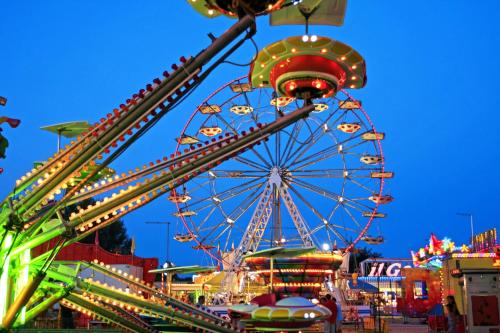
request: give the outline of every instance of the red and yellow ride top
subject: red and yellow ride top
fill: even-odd
[[[367,79],[365,62],[363,57],[351,47],[341,42],[325,37],[304,35],[286,38],[267,46],[258,53],[250,72],[250,78],[253,87],[272,87],[281,95],[290,96],[292,91],[302,87],[306,84],[316,92],[322,92],[324,96],[319,95],[314,97],[326,97],[343,88],[358,89],[364,87]]]

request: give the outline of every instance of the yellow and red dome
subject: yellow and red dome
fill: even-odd
[[[366,83],[366,68],[364,58],[351,47],[345,44],[326,37],[313,36],[306,38],[302,36],[293,36],[269,45],[260,51],[251,69],[250,75],[252,87],[273,87],[279,95],[302,99],[326,97],[334,95],[337,91],[344,88],[357,89],[362,88]]]

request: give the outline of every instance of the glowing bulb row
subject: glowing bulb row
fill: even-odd
[[[332,274],[334,270],[328,269],[280,269],[280,272],[287,273],[315,273],[328,274]],[[269,274],[271,270],[257,270],[256,273],[261,274]]]
[[[65,161],[68,161],[72,158],[80,153],[83,149],[83,144],[91,142],[90,137],[94,136],[98,136],[98,130],[105,131],[107,125],[112,125],[120,117],[136,105],[142,99],[153,92],[157,87],[161,86],[165,80],[154,79],[152,84],[148,84],[145,89],[141,89],[138,93],[133,95],[132,98],[127,100],[125,104],[121,104],[119,109],[114,109],[113,114],[109,113],[106,118],[101,118],[101,122],[96,124],[87,132],[77,137],[78,142],[73,141],[62,150],[53,156],[56,157],[68,153],[69,149],[74,150],[73,153],[66,157]],[[16,182],[18,186],[29,177],[34,176],[39,170],[43,169],[43,165],[40,165]],[[45,180],[49,178],[58,169],[53,167],[50,171],[45,173]],[[117,147],[117,141],[114,141],[109,147],[103,150],[108,154],[110,147]],[[165,78],[169,78],[170,74],[166,70],[163,74]],[[174,92],[179,95],[182,95],[181,87]],[[181,57],[180,59],[183,64],[187,62],[186,57]],[[156,110],[152,110],[149,115],[156,116]],[[175,70],[179,69],[178,65],[175,64],[171,66]],[[188,88],[191,84],[187,81],[183,87]],[[129,129],[126,134],[131,135],[133,130]],[[142,121],[147,122],[147,115],[143,117]],[[141,128],[139,122],[134,125],[137,128]],[[167,101],[173,101],[172,97],[167,97]],[[119,140],[124,142],[124,137],[120,136]],[[196,80],[199,78],[195,75],[192,80]],[[39,184],[41,186],[44,180],[42,178]],[[49,162],[53,161],[53,158],[49,158]],[[59,165],[60,161],[58,164],[60,168],[63,165]],[[102,156],[97,157],[102,159]],[[83,140],[85,142],[79,142]]]
[[[149,163],[149,166],[143,164],[142,168],[136,168],[134,172],[133,170],[128,171],[128,176],[125,172],[120,175],[115,175],[107,178],[95,183],[92,185],[88,185],[76,192],[80,195],[89,192],[98,190],[103,187],[112,184],[122,181],[126,178],[127,181],[131,181],[135,180],[139,178],[139,173],[146,171],[149,169],[160,166],[170,160],[166,157],[163,157],[162,160],[159,159],[154,162],[153,161]],[[191,153],[197,149],[193,146],[189,149],[184,149],[184,153]],[[210,145],[218,141],[214,137],[211,141],[205,141],[205,145]],[[183,155],[179,152],[176,154],[171,154],[170,158],[173,159]],[[199,143],[196,147],[203,149],[203,144]],[[219,136],[219,140],[223,140],[224,136]],[[226,133],[226,137],[230,135],[229,133]]]
[[[121,215],[135,206],[142,205],[158,195],[172,188],[165,186],[152,191],[147,194],[143,195],[136,199],[134,199],[125,204],[120,208],[115,207],[107,211],[100,214],[98,218],[80,227],[80,231],[83,232],[94,225],[94,221],[97,224],[101,223],[103,219],[107,220],[112,216]],[[79,208],[78,212],[73,212],[70,216],[70,220],[75,220],[81,218],[85,214],[105,203],[110,200],[115,200],[133,191],[150,182],[152,179],[147,178],[142,183],[138,182],[133,186],[129,186],[126,190],[122,189],[119,194],[115,193],[110,197],[112,198],[107,197],[85,208]],[[208,148],[209,152],[213,152],[232,142],[237,140],[239,136],[235,135],[219,141],[217,145],[213,145]],[[184,180],[188,180],[206,169],[213,167],[215,165],[210,165],[206,168],[201,168],[200,171],[193,171],[191,174],[184,176]],[[180,167],[190,162],[190,158],[186,158],[178,163],[177,166]],[[202,150],[199,155],[205,156],[208,151]],[[247,131],[241,132],[241,136],[247,136]],[[175,170],[175,166],[173,164],[170,168],[171,171]],[[191,159],[195,160],[199,156],[193,155]],[[162,171],[161,176],[166,175],[166,171]],[[262,128],[263,124],[258,124],[258,128]],[[252,132],[255,130],[252,126],[249,131]],[[176,184],[180,184],[181,181],[177,181]],[[221,164],[220,160],[217,164]]]

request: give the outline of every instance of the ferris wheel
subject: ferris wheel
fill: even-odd
[[[172,202],[173,214],[183,222],[183,230],[176,234],[175,239],[181,242],[191,242],[192,247],[208,252],[214,257],[225,259],[224,254],[233,253],[229,259],[238,266],[240,256],[247,252],[276,246],[293,247],[301,246],[314,247],[324,251],[336,248],[348,251],[361,239],[371,241],[381,238],[367,235],[373,219],[386,217],[379,207],[392,201],[392,197],[383,193],[384,179],[392,177],[392,172],[385,172],[381,142],[385,135],[376,131],[366,112],[362,109],[361,102],[354,99],[344,91],[339,91],[334,97],[313,99],[315,109],[310,116],[279,132],[269,139],[186,183],[183,189],[172,192],[168,199]],[[226,84],[209,96],[193,113],[178,137],[177,153],[226,135],[245,135],[245,131],[257,130],[260,126],[302,106],[303,101],[284,96],[278,97],[272,88],[252,88],[247,77],[240,77]]]

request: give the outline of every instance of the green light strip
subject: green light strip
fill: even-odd
[[[7,308],[7,301],[9,287],[8,284],[8,278],[10,262],[10,256],[6,256],[3,262],[3,271],[0,277],[0,318],[3,319],[5,315]],[[13,237],[11,233],[6,235],[4,243],[2,247],[2,252],[5,252],[10,247],[12,243]]]

